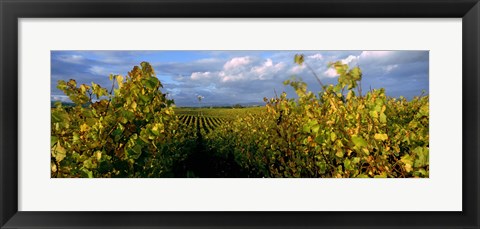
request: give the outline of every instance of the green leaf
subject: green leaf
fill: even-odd
[[[63,160],[66,156],[66,149],[60,145],[59,141],[56,146],[55,145],[54,156],[57,162],[59,162]]]
[[[340,158],[343,158],[344,154],[345,153],[341,150],[337,151],[335,155]]]
[[[299,64],[297,65],[302,65],[304,61],[304,55],[302,54],[296,54],[294,58],[294,63]]]
[[[138,159],[142,153],[142,147],[138,144],[137,144],[129,150],[128,151],[129,155],[134,159]]]
[[[148,96],[144,95],[139,95],[140,100],[145,103],[147,103],[151,100],[150,99]]]
[[[306,125],[308,124],[304,125],[302,130],[304,131],[302,132],[309,133],[310,133],[311,127],[310,129],[310,125]]]
[[[344,166],[346,170],[353,170],[353,167],[351,166],[351,162],[347,157],[344,161]]]
[[[115,142],[119,142],[122,137],[122,135],[123,131],[119,128],[115,129],[112,133],[112,134],[114,137]]]
[[[387,122],[387,118],[385,114],[383,113],[381,113],[380,116],[380,122],[382,123],[386,123]]]
[[[417,168],[425,166],[429,164],[429,149],[425,147],[417,147],[412,151],[415,153],[416,157],[414,164],[414,167]]]
[[[335,132],[331,132],[330,137],[331,141],[334,142],[337,138],[336,133]]]
[[[145,80],[145,86],[149,89],[156,89],[157,86],[159,82],[157,78],[155,77],[150,77]]]
[[[135,114],[132,112],[128,110],[123,110],[122,112],[122,116],[129,121],[131,121],[135,118]]]
[[[360,174],[355,177],[357,178],[369,178],[369,176],[365,174]]]
[[[93,172],[85,168],[82,168],[83,175],[84,177],[93,178]]]
[[[350,73],[352,77],[352,80],[357,81],[361,80],[362,76],[362,74],[361,69],[357,66],[350,70]]]
[[[320,174],[325,174],[327,168],[327,164],[324,162],[317,162],[316,165],[318,166]]]
[[[413,170],[412,168],[413,164],[413,160],[411,156],[408,154],[407,154],[403,156],[402,155],[401,160],[404,164],[404,168],[407,172],[411,172]]]
[[[353,135],[352,138],[352,140],[355,146],[360,148],[361,147],[365,147],[367,146],[367,142],[361,137],[356,135]]]
[[[360,162],[360,158],[358,157],[354,157],[352,160],[352,161],[354,164],[358,164]]]
[[[92,161],[92,158],[90,158],[88,159],[83,162],[83,166],[88,169],[95,169],[96,167],[96,163],[95,165]]]
[[[51,115],[52,121],[52,123],[56,123],[66,121],[68,120],[68,116],[65,114],[58,111],[52,111]]]
[[[374,178],[387,178],[387,174],[384,172],[383,172],[379,175],[375,175]]]
[[[52,148],[54,144],[58,141],[58,137],[55,136],[51,136],[51,146]]]

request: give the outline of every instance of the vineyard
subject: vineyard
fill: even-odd
[[[126,76],[110,75],[112,85],[107,89],[94,83],[77,85],[75,80],[59,81],[57,87],[74,102],[74,106],[64,106],[59,102],[52,108],[51,141],[51,177],[58,177],[225,177],[291,177],[306,178],[313,177],[336,178],[380,178],[429,177],[429,96],[423,94],[412,99],[387,97],[384,89],[373,89],[363,94],[361,86],[362,72],[359,67],[352,68],[340,62],[331,63],[330,67],[336,70],[339,76],[337,85],[325,85],[317,78],[322,90],[318,92],[308,91],[306,82],[293,78],[283,83],[295,89],[296,96],[290,97],[284,92],[273,98],[264,98],[265,105],[260,107],[236,108],[179,108],[161,90],[163,86],[149,63],[143,61],[140,66],[135,66]],[[305,65],[302,55],[296,55],[294,61],[299,65]]]
[[[193,126],[194,129],[198,129],[199,131],[204,133],[208,133],[212,131],[223,122],[220,118],[209,117],[190,115],[179,115],[179,118],[180,122],[188,126]]]

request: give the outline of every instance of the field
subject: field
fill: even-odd
[[[234,108],[213,107],[211,108],[174,108],[175,113],[180,116],[187,116],[191,115],[196,116],[201,116],[208,117],[225,120],[231,120],[240,116],[248,114],[258,114],[266,109],[263,107],[256,107]]]
[[[266,108],[262,107],[236,108],[221,108],[213,107],[211,108],[175,108],[174,110],[180,121],[182,123],[188,126],[192,126],[196,131],[204,133],[209,133],[215,130],[215,128],[219,126],[223,123],[227,123],[244,116],[249,114],[254,115],[260,115],[262,111],[266,111]]]
[[[175,174],[184,174],[188,177],[240,177],[248,176],[248,172],[244,171],[237,166],[233,158],[219,156],[213,150],[208,148],[209,143],[216,129],[224,125],[228,126],[234,120],[250,115],[259,115],[267,109],[264,107],[233,108],[223,108],[213,107],[211,108],[175,108],[174,110],[179,119],[180,123],[184,125],[184,129],[193,136],[195,137],[195,145],[190,152],[186,153],[191,156],[185,162],[180,164],[175,167]]]

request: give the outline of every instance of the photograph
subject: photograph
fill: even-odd
[[[410,1],[292,0],[243,1],[179,0],[115,1],[69,0],[0,0],[0,191],[0,229],[15,228],[223,228],[238,229],[307,228],[311,229],[398,228],[480,229],[480,124],[480,0],[414,0]]]
[[[51,147],[50,178],[429,178],[429,50],[50,50]]]

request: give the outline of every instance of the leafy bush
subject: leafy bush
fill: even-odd
[[[65,93],[76,106],[70,107],[64,107],[61,103],[57,103],[51,114],[51,177],[159,177],[172,176],[172,168],[174,164],[185,159],[187,150],[194,140],[184,132],[180,131],[182,127],[172,108],[173,101],[168,99],[159,89],[163,86],[156,76],[152,67],[148,62],[142,62],[140,66],[135,66],[125,78],[120,75],[111,75],[112,86],[110,91],[93,82],[90,86],[85,84],[79,85],[72,79],[67,82],[60,80],[57,87]]]
[[[396,99],[386,97],[384,89],[372,90],[362,97],[360,85],[362,73],[358,66],[350,69],[348,65],[337,62],[330,65],[339,73],[338,84],[325,86],[317,79],[324,90],[317,94],[307,90],[307,84],[298,80],[288,80],[283,83],[294,88],[298,97],[297,99],[288,99],[286,92],[275,98],[266,99],[267,113],[260,115],[248,115],[220,127],[213,133],[209,145],[210,149],[222,155],[233,155],[243,168],[250,171],[252,176],[275,177],[429,177],[429,96],[419,96],[408,102],[405,98]],[[303,56],[295,56],[295,62],[303,64]]]

